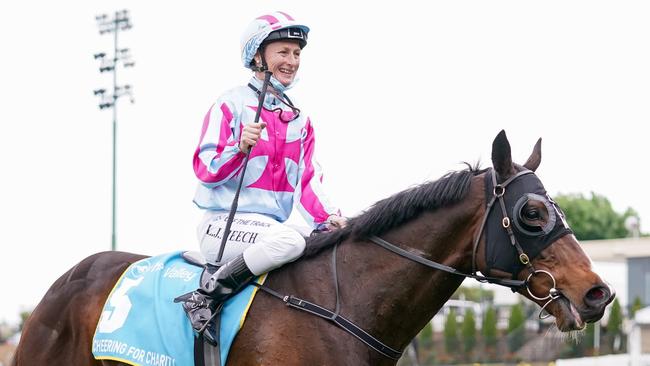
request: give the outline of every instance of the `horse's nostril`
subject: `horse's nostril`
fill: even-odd
[[[590,306],[599,306],[607,303],[610,297],[610,292],[606,287],[600,286],[596,286],[587,292],[585,299],[586,304]]]
[[[600,300],[604,298],[605,297],[605,293],[602,288],[597,288],[592,290],[586,295],[592,300]]]

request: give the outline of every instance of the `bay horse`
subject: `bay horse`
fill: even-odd
[[[566,224],[562,212],[547,194],[534,172],[541,162],[541,138],[524,165],[513,164],[506,134],[502,130],[492,142],[492,168],[480,170],[477,166],[449,173],[438,180],[417,186],[380,201],[350,221],[346,228],[317,236],[309,241],[303,258],[270,273],[266,285],[279,293],[292,294],[338,312],[392,349],[402,351],[450,297],[467,276],[508,286],[541,306],[556,319],[557,328],[564,332],[582,329],[586,322],[598,321],[616,294],[592,269],[591,262]],[[13,363],[17,366],[60,365],[123,365],[117,361],[93,360],[91,342],[104,302],[119,277],[129,265],[146,256],[121,252],[102,252],[86,258],[58,279],[48,291],[25,324]],[[248,317],[233,344],[228,359],[228,365],[394,365],[398,362],[369,347],[341,328],[308,313],[294,310],[267,293],[260,292],[253,301]]]

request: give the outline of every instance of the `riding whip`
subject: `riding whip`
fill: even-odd
[[[238,201],[246,170],[247,164],[249,160],[251,150],[254,146],[250,146],[245,156],[242,169],[241,174],[226,224],[216,262],[218,265],[221,261],[230,230],[238,205]],[[258,98],[258,106],[254,120],[254,124],[259,122],[261,112],[272,73],[270,70],[264,70],[265,76],[261,91]]]

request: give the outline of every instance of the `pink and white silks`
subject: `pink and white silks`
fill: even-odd
[[[288,123],[280,119],[278,108],[282,109],[283,119],[290,120],[294,112],[269,92],[259,119],[267,124],[258,142],[251,152],[238,202],[238,212],[262,214],[281,224],[288,219],[294,204],[305,219],[314,229],[320,226],[333,214],[339,214],[339,210],[330,203],[323,191],[321,170],[314,158],[314,148],[315,142],[313,126],[309,118],[303,114]],[[205,116],[199,144],[195,152],[193,163],[195,173],[200,182],[193,201],[201,208],[207,211],[206,216],[199,227],[199,238],[202,242],[202,252],[206,253],[210,250],[204,250],[207,228],[213,219],[230,210],[243,166],[245,155],[239,148],[239,138],[244,124],[253,122],[259,101],[256,92],[247,86],[241,86],[230,90],[220,97]],[[261,81],[253,77],[250,82],[261,90]],[[215,243],[207,246],[219,245]]]

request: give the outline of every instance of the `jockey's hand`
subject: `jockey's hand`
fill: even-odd
[[[328,230],[333,231],[331,230],[341,229],[347,226],[347,219],[344,217],[337,215],[330,215],[327,221],[326,222],[326,226]]]
[[[251,123],[244,126],[241,135],[239,147],[242,152],[247,153],[251,147],[255,146],[261,135],[262,130],[266,127],[266,123],[261,122],[259,123]]]

